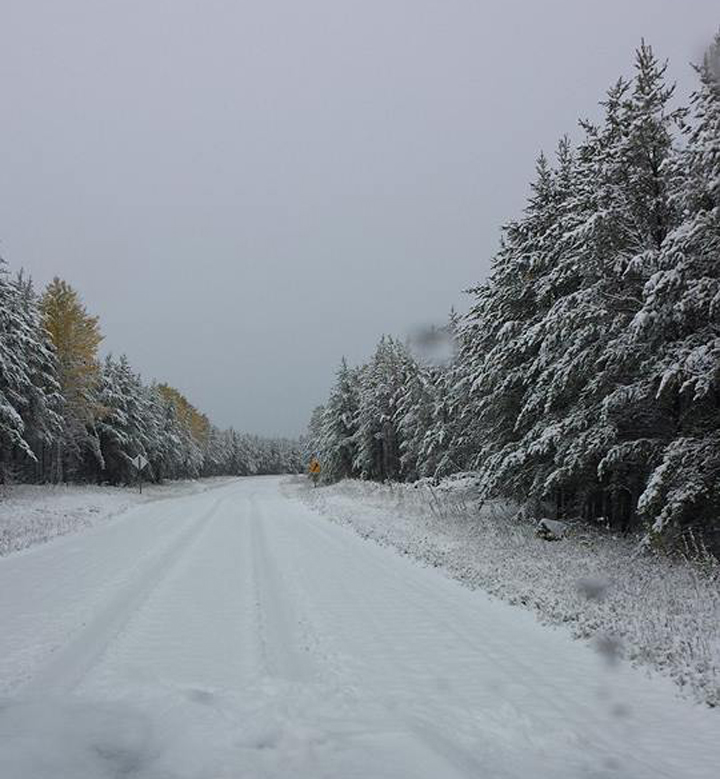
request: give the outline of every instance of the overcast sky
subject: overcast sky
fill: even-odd
[[[632,72],[633,51],[643,35],[669,63],[681,96],[690,92],[695,81],[688,62],[698,60],[720,24],[718,0],[274,0],[47,0],[0,0],[0,252],[14,269],[24,265],[41,286],[57,274],[79,289],[90,312],[100,315],[106,351],[124,352],[146,379],[164,380],[178,387],[217,424],[265,434],[299,434],[313,406],[324,399],[340,356],[364,361],[382,332],[403,336],[420,324],[444,321],[450,306],[465,307],[462,290],[486,277],[501,223],[521,210],[537,152],[553,149],[562,132],[574,133],[578,116],[598,116],[597,101],[619,74]]]

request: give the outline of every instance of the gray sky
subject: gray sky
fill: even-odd
[[[621,73],[629,74],[641,35],[666,58],[683,97],[695,83],[688,61],[698,60],[720,24],[718,0],[504,0],[116,0],[0,0],[0,251],[15,269],[25,265],[41,286],[57,274],[79,288],[90,311],[101,316],[106,351],[125,352],[142,375],[175,385],[218,424],[261,433],[298,434],[314,406],[324,399],[340,356],[359,362],[368,356],[381,332],[403,335],[421,323],[442,322],[451,306],[465,307],[461,290],[484,278],[498,240],[498,226],[521,209],[539,149],[552,150],[562,132],[574,133],[577,116],[597,116],[596,102]]]

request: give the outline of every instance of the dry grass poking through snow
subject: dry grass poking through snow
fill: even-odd
[[[454,578],[513,603],[531,608],[546,622],[568,625],[576,637],[593,640],[600,649],[669,675],[687,694],[712,706],[720,705],[720,566],[709,557],[698,556],[696,560],[670,559],[640,549],[637,538],[613,537],[605,533],[577,527],[561,542],[548,542],[535,537],[534,526],[514,518],[515,511],[498,503],[478,507],[468,486],[461,483],[445,489],[419,485],[383,485],[366,482],[348,481],[333,486],[314,489],[298,486],[302,499],[332,520],[352,527],[357,533],[441,569]]]

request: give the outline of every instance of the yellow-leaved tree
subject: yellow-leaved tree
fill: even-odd
[[[94,423],[102,412],[97,396],[100,368],[98,358],[98,347],[103,339],[100,331],[98,317],[89,315],[78,293],[66,282],[56,277],[47,287],[40,302],[45,327],[50,335],[56,351],[59,383],[65,401],[63,410],[64,432],[58,443],[53,476],[56,481],[66,479],[80,467],[86,455],[91,454],[97,463],[102,462]]]
[[[174,408],[175,416],[180,428],[180,435],[183,442],[183,449],[186,454],[186,460],[184,464],[187,471],[196,475],[200,473],[209,436],[210,426],[208,418],[194,407],[178,390],[165,383],[157,385],[157,390],[166,403]]]
[[[202,446],[206,443],[208,437],[210,425],[207,416],[198,411],[176,388],[164,383],[160,383],[157,388],[161,395],[166,401],[174,405],[178,419],[181,423],[193,437],[198,444]]]

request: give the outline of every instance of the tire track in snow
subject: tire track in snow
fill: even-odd
[[[163,551],[157,556],[151,556],[130,582],[119,590],[70,641],[54,653],[46,664],[21,689],[23,695],[30,697],[41,695],[60,695],[72,692],[101,658],[108,646],[122,631],[132,617],[200,536],[221,506],[223,499],[219,497],[210,509],[201,514]]]
[[[577,698],[544,676],[542,668],[529,666],[512,644],[500,643],[489,631],[481,642],[471,640],[464,629],[448,619],[447,613],[452,613],[452,603],[444,604],[444,595],[440,581],[435,585],[429,581],[414,577],[411,587],[401,567],[387,565],[382,556],[398,554],[391,548],[386,549],[338,525],[320,524],[327,521],[300,511],[293,521],[302,523],[304,529],[333,551],[325,558],[334,560],[345,573],[387,584],[383,609],[411,611],[419,615],[415,627],[420,635],[424,631],[429,635],[451,637],[456,647],[463,646],[467,661],[475,663],[478,656],[483,657],[486,665],[498,670],[498,692],[505,686],[522,686],[534,700],[540,700],[555,721],[562,721],[569,710],[582,710],[581,727],[566,731],[566,738],[575,741],[596,757],[604,757],[614,762],[620,757],[625,770],[637,770],[637,775],[673,778],[673,774],[655,766],[651,757],[635,751],[627,734],[628,722],[616,719],[613,733],[603,733],[608,723],[600,717],[599,706]],[[396,666],[399,674],[406,674],[412,662],[386,634],[382,620],[366,602],[367,591],[361,598],[348,587],[344,596],[353,600],[353,606],[382,650],[384,661]],[[501,711],[485,712],[489,719],[483,724],[493,729],[521,730],[528,741],[543,749],[548,745],[545,724],[529,718],[518,702],[506,698]],[[420,716],[406,717],[405,722],[425,743],[462,770],[473,772],[481,768],[470,753],[462,754],[457,745]],[[341,537],[344,533],[377,554],[353,555]],[[473,711],[473,695],[456,688],[453,695],[455,704]],[[337,577],[338,586],[345,589],[342,576]]]
[[[289,597],[290,589],[278,567],[268,546],[264,524],[267,520],[253,495],[250,500],[251,560],[256,612],[256,622],[261,664],[265,673],[291,681],[309,681],[317,675],[307,648],[303,648],[297,609]]]
[[[385,664],[390,664],[396,669],[398,678],[404,678],[408,669],[407,647],[397,645],[383,623],[372,601],[368,600],[366,592],[356,591],[346,583],[344,574],[353,571],[358,577],[383,580],[387,578],[387,570],[373,566],[376,570],[369,572],[364,565],[368,562],[365,556],[359,561],[354,559],[349,548],[331,528],[305,515],[302,511],[283,523],[288,530],[284,546],[307,546],[307,538],[310,534],[333,553],[320,556],[334,561],[331,568],[337,568],[341,574],[326,583],[344,601],[346,612],[354,614],[357,622],[361,623],[366,636],[371,636]],[[429,722],[411,713],[403,712],[401,706],[388,705],[376,700],[373,705],[380,705],[383,719],[387,718],[388,731],[408,738],[416,750],[426,755],[426,759],[443,766],[443,776],[482,776],[485,763],[470,751],[459,749],[457,742],[445,737]],[[348,690],[360,690],[364,687],[363,679],[346,668],[344,682]],[[340,637],[344,640],[337,647],[349,661],[352,657],[352,650],[345,635]],[[388,593],[387,604],[393,604],[392,593]],[[291,541],[293,534],[300,534],[299,538]],[[275,530],[278,535],[282,532],[276,526]],[[298,585],[305,577],[299,576]]]
[[[307,598],[318,594],[307,588],[303,567],[293,550],[307,551],[306,523],[295,516],[286,519],[283,512],[274,512],[270,522],[253,495],[251,514],[253,580],[256,587],[258,633],[262,670],[271,677],[290,683],[294,695],[310,695],[309,699],[322,710],[328,701],[341,701],[360,714],[359,724],[349,727],[340,725],[338,729],[348,738],[361,740],[381,736],[396,739],[413,752],[424,767],[422,777],[429,766],[434,766],[441,776],[451,778],[480,775],[483,763],[466,752],[458,752],[456,744],[430,732],[431,727],[416,726],[412,719],[359,692],[363,682],[345,668],[344,674],[318,634],[316,627],[308,617],[313,605]],[[340,585],[338,589],[349,608],[400,667],[404,663],[399,653],[383,630],[373,609],[356,593],[342,583],[333,581],[330,586]],[[373,711],[379,718],[379,726],[367,727],[367,711]],[[309,653],[308,643],[313,643],[315,652]],[[321,534],[321,527],[314,525],[312,530]],[[303,625],[310,637],[302,630]]]
[[[595,699],[596,658],[582,646],[538,625],[530,615],[468,591],[436,573],[362,539],[278,495],[277,479],[248,479],[229,486],[221,505],[209,497],[179,505],[164,518],[151,514],[20,559],[6,567],[5,589],[28,592],[25,607],[8,608],[8,621],[31,649],[33,627],[44,649],[60,645],[68,663],[50,668],[46,650],[27,661],[17,649],[6,666],[17,680],[29,666],[60,677],[58,686],[36,687],[36,699],[2,701],[1,776],[94,779],[133,775],[138,779],[232,777],[460,778],[645,779],[659,776],[714,778],[717,771],[716,723],[667,696],[650,694],[645,684],[619,669],[616,685],[627,682],[627,700],[638,699],[638,713],[620,723],[637,729],[637,756],[652,758],[653,768],[625,759],[634,731],[615,745],[613,767],[591,731],[597,728],[607,744],[617,731],[604,703],[593,718],[586,709]],[[61,623],[66,612],[74,618],[64,631],[44,629],[49,617]]]

